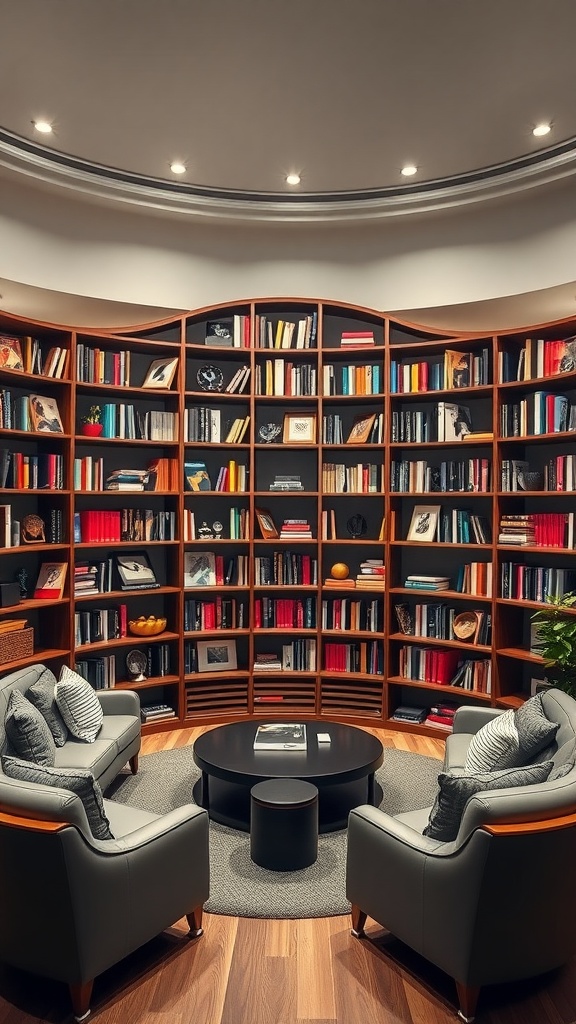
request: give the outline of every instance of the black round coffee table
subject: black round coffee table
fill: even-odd
[[[194,798],[199,805],[207,809],[212,819],[233,828],[249,832],[250,818],[250,790],[256,783],[275,778],[297,778],[314,784],[319,790],[319,832],[328,832],[347,827],[349,810],[362,803],[379,804],[382,798],[380,787],[375,783],[374,772],[383,762],[383,746],[377,738],[361,729],[342,724],[322,721],[306,721],[307,750],[254,751],[252,747],[259,721],[246,721],[218,727],[203,734],[194,744],[193,758],[203,775],[194,788]],[[318,733],[329,733],[330,744],[318,743]]]

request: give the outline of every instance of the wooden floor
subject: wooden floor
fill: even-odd
[[[185,922],[180,922],[95,981],[92,1017],[102,1024],[307,1024],[455,1024],[455,994],[452,981],[417,957],[369,920],[366,941],[351,938],[349,917],[292,921],[241,919],[204,914],[204,935],[198,940],[186,940]],[[488,988],[481,995],[476,1020],[481,1024],[576,1024],[576,961],[556,972],[528,983]],[[5,968],[0,970],[0,1024],[32,1024],[37,1021],[63,1022],[71,1019],[66,987]],[[372,729],[385,745],[441,757],[443,741]],[[184,730],[145,737],[143,754],[190,743],[200,731]],[[30,921],[30,942],[49,941],[49,922]],[[546,936],[534,935],[534,942],[546,941]]]

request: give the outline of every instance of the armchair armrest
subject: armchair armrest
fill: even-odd
[[[108,855],[124,854],[136,851],[162,837],[166,837],[190,823],[193,831],[199,834],[205,831],[208,837],[208,815],[205,810],[192,804],[188,804],[164,814],[154,820],[119,838],[108,840],[93,840],[91,844],[95,848]]]
[[[100,702],[105,715],[130,715],[140,718],[140,700],[137,692],[129,690],[121,690],[111,689],[96,691],[96,694]]]
[[[454,716],[453,729],[453,733],[463,733],[474,734],[489,721],[503,713],[502,709],[498,709],[470,706],[459,707]]]

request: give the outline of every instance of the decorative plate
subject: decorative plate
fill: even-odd
[[[137,649],[133,649],[126,655],[126,663],[127,669],[133,681],[141,681],[146,679],[145,672],[147,665],[147,657],[145,653]]]
[[[347,529],[352,538],[357,538],[364,535],[367,530],[367,526],[366,519],[360,514],[353,514],[347,521]]]
[[[261,441],[265,443],[271,443],[280,435],[282,428],[280,424],[274,423],[266,423],[261,425],[258,432],[258,436]]]
[[[196,377],[199,387],[205,391],[219,391],[222,389],[224,380],[222,371],[219,367],[209,364],[199,367]]]
[[[454,619],[453,624],[453,632],[457,639],[463,641],[468,641],[472,640],[476,632],[478,624],[478,617],[476,612],[472,611],[459,613]]]

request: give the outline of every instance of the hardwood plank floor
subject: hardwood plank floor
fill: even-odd
[[[331,1024],[454,1024],[456,1019],[454,983],[384,931],[369,919],[365,941],[351,937],[349,917],[292,921],[268,921],[205,915],[203,938],[186,940],[186,924],[183,920],[95,980],[92,1015],[101,1024],[144,1022],[148,1024]],[[483,990],[476,1019],[482,1024],[576,1024],[576,960],[554,973],[522,984],[496,986]],[[36,1024],[39,1020],[59,1024],[71,1018],[66,987],[7,968],[0,968],[0,1024]],[[402,733],[371,729],[387,745],[441,758],[444,741]],[[155,734],[144,738],[142,754],[192,743],[202,728]],[[48,922],[30,922],[30,942],[50,940]],[[545,937],[534,935],[534,941],[545,941]]]

